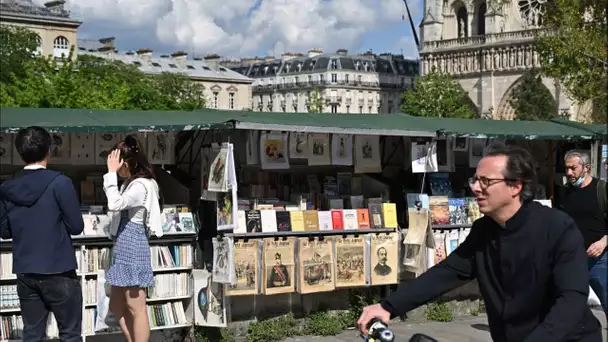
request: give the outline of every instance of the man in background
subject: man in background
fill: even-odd
[[[41,127],[29,127],[19,130],[15,140],[15,146],[26,167],[0,186],[0,234],[3,239],[12,239],[13,265],[13,273],[17,275],[17,289],[23,322],[23,341],[45,341],[48,315],[52,312],[58,324],[60,340],[66,342],[81,341],[82,303],[82,290],[76,273],[77,263],[70,235],[78,235],[84,230],[84,224],[77,195],[71,180],[57,171],[46,170],[51,148],[51,135]]]
[[[468,181],[484,216],[474,222],[469,235],[448,257],[418,277],[403,284],[381,303],[364,308],[358,323],[360,329],[366,335],[369,322],[375,318],[386,322],[435,299],[448,292],[477,278],[486,307],[488,321],[492,340],[498,342],[598,342],[602,340],[601,326],[587,305],[589,291],[586,253],[584,249],[581,234],[572,218],[562,212],[533,201],[537,182],[534,160],[528,151],[515,146],[506,146],[493,149],[478,164],[475,175]]]
[[[583,236],[585,249],[588,256],[589,284],[598,297],[605,312],[608,313],[608,259],[606,246],[608,242],[608,224],[607,217],[608,195],[605,181],[591,176],[590,154],[582,150],[572,150],[567,152],[564,158],[567,182],[559,208],[571,216],[575,221]]]

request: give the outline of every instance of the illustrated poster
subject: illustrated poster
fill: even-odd
[[[50,156],[49,163],[53,165],[71,164],[70,159],[70,137],[69,133],[51,133],[51,139]]]
[[[220,238],[213,238],[212,242],[213,244],[213,281],[218,283],[229,284],[236,284],[236,278],[234,266],[234,245],[233,238],[229,237],[222,237]]]
[[[399,239],[399,233],[395,232],[396,233],[384,234],[371,234],[371,250],[370,254],[371,266],[371,284],[374,285],[397,284],[398,280]]]
[[[337,134],[333,134],[332,137],[331,150],[332,148],[332,155],[331,159],[332,165],[340,165],[349,166],[353,164],[353,135]]]
[[[102,132],[95,134],[95,165],[106,165],[107,157],[117,143],[121,141],[125,136],[121,133]]]
[[[174,161],[174,155],[175,151],[174,142],[174,134],[170,132],[155,132],[153,133],[149,133],[147,137],[147,145],[148,143],[147,155],[151,164],[155,164],[159,165],[166,164],[172,164]]]
[[[294,159],[307,159],[309,155],[308,140],[307,133],[297,132],[291,132],[289,135],[289,158]]]
[[[8,165],[12,164],[13,142],[15,135],[8,133],[0,133],[0,164]]]
[[[227,286],[227,295],[231,296],[246,295],[257,295],[259,288],[258,276],[259,274],[259,263],[258,252],[259,240],[237,240],[234,245],[234,256],[236,280],[236,284]]]
[[[308,238],[299,238],[299,251],[298,255],[299,265],[299,293],[305,294],[310,293],[331,291],[335,289],[334,277],[332,264],[334,264],[332,238],[317,239],[311,240]]]
[[[72,133],[70,137],[70,150],[71,158],[70,163],[73,165],[91,165],[95,164],[96,160],[95,151],[95,135],[92,133]]]
[[[232,191],[217,194],[217,208],[216,212],[217,216],[217,231],[228,230],[232,230],[236,228],[236,219],[238,216],[238,206],[234,204]]]
[[[199,326],[216,327],[227,327],[226,309],[224,285],[212,281],[212,275],[206,270],[194,269],[192,273],[196,298],[195,303],[194,316],[195,324]]]
[[[363,236],[344,236],[346,237],[335,238],[335,249],[336,259],[334,272],[336,277],[335,284],[336,288],[343,287],[358,287],[368,285],[366,274],[366,260],[368,260],[367,251],[365,247],[365,241]]]
[[[355,173],[374,173],[382,171],[381,162],[380,149],[379,136],[357,135],[355,138],[354,148],[355,152],[354,155]]]
[[[418,272],[421,257],[423,252],[425,252],[426,242],[426,236],[429,224],[429,214],[427,209],[409,208],[408,211],[408,230],[403,242],[405,250],[403,265],[416,272]]]
[[[260,161],[262,169],[289,169],[289,158],[287,153],[288,141],[288,134],[279,133],[263,133],[260,138]]]
[[[331,163],[330,145],[329,134],[320,134],[314,133],[308,135],[308,144],[309,152],[308,165],[330,165]]]
[[[422,143],[420,142],[412,143],[411,146],[412,173],[430,173],[438,171],[437,157],[437,153],[436,151],[437,145],[436,141]]]
[[[295,238],[280,239],[276,240],[272,238],[263,239],[263,293],[266,295],[295,292],[294,282],[295,262],[294,258],[295,242]]]
[[[215,192],[228,192],[228,158],[229,150],[226,146],[222,146],[219,152],[211,164],[209,174],[208,186],[207,190]]]

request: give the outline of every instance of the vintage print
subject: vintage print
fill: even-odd
[[[200,270],[196,269],[192,271],[196,300],[192,302],[195,303],[194,308],[194,316],[195,324],[200,326],[215,327],[227,327],[224,284],[216,283],[212,278],[211,274],[206,270]]]
[[[418,210],[414,209],[408,210],[409,223],[409,227],[403,243],[405,250],[405,254],[403,264],[411,269],[417,269],[420,264],[421,252],[425,250],[426,238],[429,224],[428,209],[422,209]]]
[[[211,164],[209,173],[208,186],[208,191],[219,192],[228,192],[228,164],[227,166],[229,149],[228,148],[222,147],[217,155]]]
[[[70,144],[69,140],[70,136],[68,133],[51,133],[51,138],[50,159],[49,163],[54,164],[70,164]]]
[[[399,233],[391,233],[389,234],[371,234],[371,253],[370,257],[371,263],[371,285],[377,285],[396,284],[398,281],[399,237]]]
[[[305,294],[308,293],[331,291],[335,289],[334,279],[332,266],[334,262],[333,254],[332,239],[330,238],[309,240],[309,238],[299,238],[299,293]]]
[[[308,137],[308,142],[309,152],[308,165],[330,165],[331,163],[330,145],[329,134],[310,134]]]
[[[217,283],[234,284],[236,280],[234,265],[234,245],[233,238],[229,237],[223,237],[219,238],[213,238],[213,281]]]
[[[266,295],[294,292],[295,288],[294,280],[295,264],[294,256],[295,246],[295,238],[280,239],[276,240],[272,238],[264,239],[263,254],[263,293]]]
[[[284,169],[289,168],[289,162],[287,152],[287,135],[280,133],[272,133],[268,134],[263,134],[260,141],[261,159],[261,167],[264,169]]]
[[[356,173],[367,173],[380,172],[381,170],[380,150],[379,137],[377,136],[356,135],[354,146],[355,152],[354,161]]]
[[[102,133],[95,133],[95,165],[106,165],[107,157],[117,143],[124,138],[123,134],[117,133],[104,132]]]
[[[150,163],[160,165],[165,164],[169,164],[173,163],[174,159],[174,134],[167,132],[157,132],[153,133],[149,133],[147,138],[148,150],[148,156],[150,159]]]
[[[352,135],[336,134],[332,134],[332,157],[331,159],[332,165],[344,165],[348,166],[353,164],[353,139]]]
[[[367,251],[365,247],[365,239],[361,236],[353,237],[347,237],[335,238],[335,251],[336,255],[335,270],[336,281],[335,282],[336,288],[343,287],[357,287],[367,285],[366,269]]]
[[[309,154],[308,141],[307,137],[307,133],[297,132],[291,132],[289,136],[289,157],[292,159],[307,159]]]
[[[236,225],[235,220],[234,212],[235,212],[234,204],[234,200],[232,191],[228,191],[230,192],[218,193],[217,202],[217,210],[216,214],[217,218],[217,230],[229,230],[234,229]]]
[[[258,284],[258,252],[259,240],[240,240],[235,242],[234,247],[234,255],[236,279],[236,285],[227,285],[227,295],[231,296],[246,295],[254,295],[258,294],[259,287]]]
[[[434,140],[433,142],[421,143],[420,142],[411,144],[411,161],[412,173],[423,173],[438,172],[437,151],[436,153],[437,144]]]

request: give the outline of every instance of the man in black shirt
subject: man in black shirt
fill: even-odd
[[[385,321],[403,314],[477,278],[485,302],[492,339],[498,342],[600,342],[602,338],[600,324],[587,305],[589,290],[586,252],[583,247],[583,239],[574,221],[566,214],[533,201],[537,181],[533,160],[528,151],[518,147],[507,146],[494,149],[479,162],[475,175],[469,182],[479,204],[480,212],[486,215],[475,221],[467,239],[444,260],[417,278],[404,284],[381,303],[364,308],[358,323],[361,330],[365,333],[367,324],[375,318]]]
[[[567,182],[559,207],[574,219],[584,238],[584,245],[588,256],[589,284],[600,300],[604,311],[608,313],[608,272],[606,247],[608,240],[608,222],[606,222],[606,198],[607,198],[605,181],[592,177],[589,173],[590,167],[590,157],[587,152],[579,150],[571,150],[564,157]],[[604,205],[600,205],[600,196],[603,196]]]

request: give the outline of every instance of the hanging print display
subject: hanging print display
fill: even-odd
[[[247,144],[246,159],[247,165],[258,165],[260,162],[260,152],[259,147],[260,135],[260,131],[250,130],[247,134]]]
[[[289,135],[289,158],[294,159],[307,159],[309,155],[308,140],[307,133],[299,132],[291,132]]]
[[[392,233],[388,234],[371,234],[371,253],[370,257],[371,263],[371,285],[379,285],[396,284],[398,281],[399,237],[399,233]]]
[[[332,155],[331,159],[332,165],[342,165],[349,166],[353,164],[353,139],[352,135],[338,134],[333,134],[332,137],[331,150],[332,148]]]
[[[322,134],[314,133],[308,135],[308,144],[309,152],[308,165],[330,165],[331,163],[330,145],[329,134]]]
[[[163,164],[172,164],[174,160],[174,134],[171,132],[156,132],[152,133],[149,133],[147,138],[148,148],[148,152],[147,154],[150,160],[150,164],[162,165]]]
[[[191,302],[194,304],[194,320],[196,325],[211,327],[227,327],[226,309],[224,285],[212,281],[212,275],[206,270],[194,269],[192,272],[196,299]],[[192,310],[190,307],[187,311]]]
[[[367,250],[363,236],[345,236],[335,238],[335,247],[336,259],[334,272],[336,277],[335,285],[337,288],[342,287],[353,287],[364,286],[368,284],[367,280],[366,271]]]
[[[107,157],[117,143],[121,141],[124,137],[122,133],[101,132],[103,133],[95,133],[95,165],[106,165]]]
[[[411,147],[412,173],[427,173],[438,172],[438,165],[436,147],[437,149],[437,141],[431,141],[429,142],[412,142]]]
[[[266,295],[294,292],[295,286],[294,282],[295,262],[294,258],[295,244],[295,239],[291,238],[276,240],[272,238],[264,239],[263,254],[263,293]]]
[[[228,159],[229,149],[222,145],[222,147],[211,164],[210,168],[208,184],[208,190],[215,192],[228,192]]]
[[[355,138],[355,156],[354,154],[355,173],[376,173],[382,171],[380,156],[380,151],[379,136],[357,135]]]
[[[333,269],[334,260],[333,256],[332,239],[328,238],[311,240],[308,237],[299,239],[299,251],[298,255],[299,265],[299,283],[298,292],[302,294],[310,293],[331,291],[335,289]]]
[[[229,237],[222,237],[220,238],[213,238],[212,242],[213,244],[213,281],[217,283],[230,284],[236,284],[236,277],[234,267],[234,247],[233,238]]]
[[[234,256],[236,280],[236,284],[227,286],[227,295],[231,296],[246,295],[254,295],[258,294],[259,286],[258,278],[259,272],[259,260],[258,256],[259,244],[258,240],[240,240],[235,242],[234,247]]]
[[[88,165],[95,164],[96,159],[95,152],[95,135],[88,133],[72,133],[70,139],[70,146],[71,158],[70,163],[73,165]]]
[[[260,138],[260,161],[262,169],[289,169],[289,161],[287,153],[288,139],[288,134],[284,134],[279,132],[274,132],[272,133],[263,133]]]
[[[54,165],[63,164],[70,164],[70,135],[67,133],[51,133],[51,142],[49,163]]]

